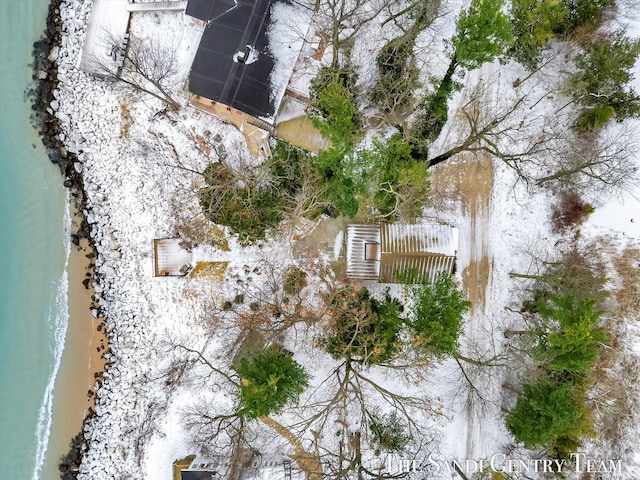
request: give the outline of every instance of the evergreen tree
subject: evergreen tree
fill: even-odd
[[[441,356],[454,355],[458,348],[458,338],[461,334],[464,314],[471,308],[471,302],[467,301],[451,275],[445,272],[441,272],[432,286],[426,281],[420,284],[409,287],[409,292],[414,302],[408,323],[414,334],[413,342],[417,350],[423,354]]]
[[[606,342],[605,328],[594,327],[601,313],[594,310],[596,301],[588,298],[577,303],[572,295],[560,297],[552,294],[538,300],[537,312],[543,319],[557,321],[557,327],[552,329],[541,337],[534,355],[552,370],[558,372],[587,373],[598,360],[598,346]]]
[[[237,366],[232,367],[241,378],[241,386],[238,397],[239,403],[237,412],[251,419],[278,413],[288,404],[297,401],[298,397],[308,385],[309,376],[305,369],[295,361],[289,353],[274,347],[270,347],[266,350],[251,354],[242,358]]]
[[[530,448],[545,447],[570,434],[586,433],[576,431],[576,425],[586,426],[590,427],[590,422],[585,423],[583,419],[588,416],[581,403],[574,398],[574,384],[569,382],[556,386],[546,379],[534,384],[524,384],[524,394],[519,398],[515,407],[509,413],[506,420],[507,427],[514,435],[517,440],[523,443],[525,447]]]

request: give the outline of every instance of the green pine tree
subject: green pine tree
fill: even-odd
[[[271,347],[266,350],[250,354],[242,358],[237,366],[232,367],[241,378],[241,386],[238,396],[238,413],[250,418],[257,418],[279,413],[288,404],[296,401],[309,383],[309,376],[305,369],[294,360],[290,354],[275,347]]]

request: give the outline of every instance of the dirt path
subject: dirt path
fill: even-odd
[[[305,473],[306,480],[323,480],[323,475],[322,466],[318,457],[315,455],[306,451],[298,437],[285,427],[276,421],[269,417],[260,417],[260,421],[269,426],[277,432],[291,444],[294,448],[294,455],[291,456]]]
[[[473,305],[472,313],[485,311],[486,290],[490,281],[491,262],[489,252],[490,230],[489,219],[491,194],[493,185],[493,170],[491,158],[487,155],[478,155],[463,153],[445,163],[438,166],[432,177],[435,206],[451,201],[460,202],[463,211],[469,215],[470,221],[470,229],[469,233],[471,240],[469,255],[469,263],[462,272],[463,287]],[[461,235],[467,233],[462,230]]]

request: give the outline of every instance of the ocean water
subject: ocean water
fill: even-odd
[[[43,33],[49,0],[0,0],[0,452],[1,478],[24,480],[39,478],[48,440],[51,415],[53,385],[60,361],[68,321],[66,264],[69,248],[67,198],[58,169],[49,162],[36,132],[30,124],[30,105],[25,93],[32,83],[30,66],[32,45]]]

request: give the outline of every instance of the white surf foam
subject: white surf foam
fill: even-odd
[[[53,359],[52,368],[39,412],[36,434],[36,450],[35,463],[32,480],[39,480],[45,460],[51,431],[53,409],[54,391],[55,384],[61,361],[64,348],[69,319],[68,294],[69,287],[68,272],[69,257],[71,250],[70,234],[71,230],[70,200],[68,192],[64,218],[64,236],[66,255],[66,261],[64,270],[60,278],[53,283],[52,293],[56,296],[52,299],[48,314],[48,320],[50,335],[50,348]]]

